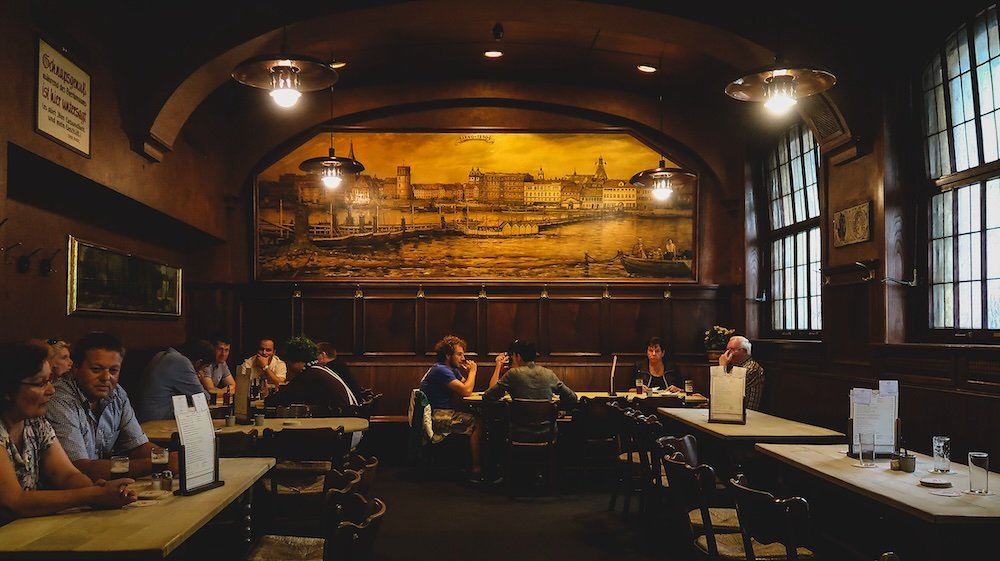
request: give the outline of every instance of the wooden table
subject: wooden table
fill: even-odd
[[[613,396],[608,392],[584,391],[579,391],[575,394],[581,399],[583,398],[596,399],[609,399],[621,397],[629,400],[636,399],[644,399],[647,397],[672,396],[677,396],[684,397],[686,404],[697,405],[707,403],[708,399],[702,395],[697,393],[685,396],[685,393],[670,393],[663,391],[657,393],[656,396],[651,396],[647,393],[642,395],[638,395],[633,392],[619,392]],[[471,395],[463,398],[466,402],[481,402],[483,392],[475,392]],[[505,395],[504,398],[509,400],[509,395]],[[557,401],[559,396],[553,396]]]
[[[804,443],[841,442],[846,440],[846,435],[840,432],[825,428],[778,417],[752,410],[747,410],[746,424],[713,423],[708,421],[709,409],[658,408],[657,412],[663,417],[679,422],[700,432],[718,439],[773,443]]]
[[[0,528],[0,558],[7,560],[100,559],[162,559],[175,550],[204,525],[247,490],[275,464],[274,458],[222,458],[220,462],[220,477],[226,485],[191,496],[170,496],[149,507],[129,507],[113,510],[83,510],[41,517],[18,519]]]
[[[854,468],[857,459],[846,456],[846,445],[788,444],[759,444],[755,447],[766,457],[780,462],[784,494],[794,493],[804,496],[810,503],[815,526],[834,536],[834,541],[849,541],[857,549],[864,550],[874,559],[880,551],[894,550],[904,559],[966,559],[995,557],[993,531],[1000,529],[1000,496],[974,496],[960,492],[968,489],[968,467],[953,461],[951,465],[955,473],[941,476],[927,473],[933,464],[932,458],[918,453],[915,473],[890,471],[888,459],[877,459],[875,468]],[[930,493],[938,490],[920,486],[919,478],[940,477],[952,482],[951,491],[958,491],[958,496],[938,496]],[[991,487],[1000,483],[1000,474],[990,472]],[[987,551],[991,553],[984,557],[974,557]],[[825,481],[828,485],[817,482],[816,478]]]
[[[216,428],[216,432],[220,434],[236,432],[248,433],[255,428],[261,433],[266,427],[276,431],[285,429],[318,428],[333,428],[344,427],[345,433],[349,433],[368,430],[369,424],[366,419],[354,417],[330,417],[326,418],[265,418],[263,427],[252,424],[226,427],[224,420],[220,419],[213,420],[213,424]],[[141,424],[142,429],[150,440],[156,443],[165,444],[169,443],[172,433],[177,431],[176,421],[172,419],[148,421]]]

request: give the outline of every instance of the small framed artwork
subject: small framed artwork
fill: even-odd
[[[839,247],[871,240],[871,201],[867,202],[835,212],[833,216],[833,224],[831,230],[833,234],[834,246]]]
[[[35,131],[88,158],[91,154],[91,75],[67,57],[66,50],[55,47],[39,36],[38,40],[35,112]]]
[[[180,317],[181,311],[182,269],[105,247],[70,236],[68,255],[68,295],[67,314],[92,312]]]

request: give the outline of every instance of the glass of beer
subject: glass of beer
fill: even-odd
[[[168,469],[169,455],[169,450],[166,448],[162,448],[154,446],[151,451],[152,474],[157,474],[167,470]]]
[[[130,461],[128,456],[113,456],[111,459],[111,470],[110,468],[111,477],[116,479],[126,477],[128,476],[130,469]]]

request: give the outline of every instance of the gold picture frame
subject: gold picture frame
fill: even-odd
[[[69,236],[67,279],[67,315],[82,313],[103,313],[176,317],[181,316],[182,269],[161,263]]]
[[[831,231],[833,235],[834,246],[839,247],[871,240],[871,202],[867,201],[834,213]]]

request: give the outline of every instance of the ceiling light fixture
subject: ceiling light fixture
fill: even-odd
[[[287,53],[285,42],[286,31],[283,27],[281,53],[262,55],[245,60],[234,69],[231,75],[236,81],[252,87],[269,90],[270,95],[277,105],[283,108],[289,108],[295,105],[303,92],[319,91],[330,87],[338,81],[338,75],[331,65],[312,57]]]
[[[741,101],[762,102],[769,111],[775,114],[784,114],[796,104],[798,99],[824,92],[836,84],[837,80],[833,74],[823,69],[791,66],[777,63],[771,66],[753,71],[727,85],[725,91],[727,95]]]
[[[358,174],[365,169],[364,165],[353,157],[353,149],[350,157],[340,157],[336,156],[334,145],[334,133],[330,131],[330,144],[327,156],[311,158],[300,163],[299,169],[308,173],[319,175],[322,183],[326,187],[332,189],[338,187],[342,182],[344,177],[349,174]],[[331,88],[330,101],[330,118],[333,119],[333,96]]]
[[[638,188],[651,188],[651,195],[657,201],[663,202],[668,200],[676,189],[685,184],[696,180],[696,175],[680,168],[672,167],[666,167],[666,162],[662,155],[656,168],[649,169],[638,172],[630,178],[629,183]],[[660,109],[660,124],[659,129],[662,134],[663,126],[663,114],[662,95],[659,99]]]
[[[495,41],[499,43],[502,39],[504,34],[504,29],[501,22],[496,22],[492,30],[492,34]],[[483,54],[485,58],[494,59],[500,58],[505,54],[497,46],[486,50]]]
[[[652,74],[658,72],[658,67],[654,65],[642,64],[638,64],[636,67],[640,72]]]

